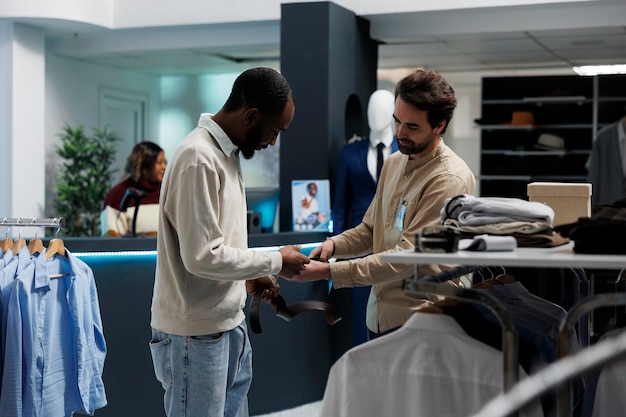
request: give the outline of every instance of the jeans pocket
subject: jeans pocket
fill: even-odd
[[[210,334],[195,336],[191,336],[189,339],[192,344],[196,344],[200,345],[207,344],[211,344],[219,342],[224,339],[225,332],[220,332],[218,333]]]
[[[161,382],[164,388],[172,383],[172,377],[170,357],[170,348],[171,344],[169,338],[161,341],[152,340],[149,342],[155,374],[158,381]]]

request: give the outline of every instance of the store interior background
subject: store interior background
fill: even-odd
[[[0,3],[0,196],[0,217],[53,217],[57,170],[61,163],[55,152],[64,125],[105,128],[112,121],[121,137],[130,138],[119,150],[118,169],[135,141],[150,140],[161,144],[168,156],[195,125],[201,112],[216,112],[224,102],[238,73],[253,66],[269,66],[280,70],[281,6],[303,2],[271,0],[204,2],[196,0],[25,0]],[[483,77],[573,75],[573,65],[626,64],[626,0],[543,1],[539,0],[338,0],[333,3],[370,22],[370,37],[378,42],[377,88],[393,89],[395,82],[415,67],[436,68],[453,84],[460,103],[445,137],[445,142],[467,161],[476,175],[480,175],[480,130],[474,120],[481,117],[481,81]],[[154,257],[117,262],[94,262],[103,312],[108,327],[107,388],[110,402],[101,415],[161,415],[161,388],[154,379],[151,362],[145,350],[145,333],[153,279]],[[259,367],[281,353],[283,378],[276,378],[275,369],[257,368],[252,395],[258,413],[321,399],[327,369],[343,347],[336,335],[349,326],[348,319],[332,328],[314,316],[303,327],[276,320],[264,321],[264,335],[254,340]],[[244,181],[249,188],[279,184],[280,143],[244,162]],[[284,286],[288,300],[309,299],[326,292],[326,286]],[[113,247],[120,252],[129,240],[89,239],[100,251]],[[301,108],[311,98],[294,91]],[[23,238],[37,233],[36,228],[22,228]],[[307,157],[306,147],[292,157]],[[325,340],[333,340],[333,349],[319,343]],[[327,138],[320,138],[312,147],[326,143]]]
[[[121,2],[116,0],[83,2],[67,0],[51,2],[27,0],[5,3],[0,8],[0,61],[8,64],[0,67],[0,137],[4,151],[0,157],[0,191],[4,197],[0,202],[0,215],[12,217],[54,217],[55,175],[60,162],[54,150],[64,125],[104,128],[112,120],[122,126],[121,136],[134,135],[136,140],[152,140],[160,144],[170,156],[179,141],[194,127],[201,112],[216,112],[226,98],[235,77],[247,67],[270,66],[280,70],[280,5],[293,2],[238,0],[208,4],[194,0]],[[356,0],[333,2],[369,21],[371,38],[380,42],[378,53],[378,87],[391,89],[397,80],[415,67],[436,68],[454,85],[460,104],[444,140],[479,174],[480,131],[473,120],[480,117],[481,77],[498,76],[572,74],[573,65],[626,63],[626,2],[620,0],[543,1],[535,0],[392,1]],[[280,145],[244,163],[244,180],[249,187],[277,184]],[[120,149],[119,168],[129,148]]]

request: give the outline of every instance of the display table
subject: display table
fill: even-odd
[[[518,248],[513,251],[492,252],[460,251],[453,253],[425,253],[409,251],[386,254],[381,254],[381,260],[385,262],[411,264],[421,264],[425,263],[471,265],[475,266],[486,265],[534,268],[581,268],[604,269],[619,269],[626,268],[626,255],[607,255],[574,253],[573,248],[573,242],[553,248]]]

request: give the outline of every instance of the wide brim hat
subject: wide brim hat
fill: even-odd
[[[542,133],[539,137],[535,147],[540,149],[547,150],[565,150],[565,141],[562,137],[552,134]]]

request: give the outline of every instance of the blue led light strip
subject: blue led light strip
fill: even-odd
[[[107,252],[73,252],[74,255],[78,257],[144,257],[157,256],[157,250],[146,250],[144,251],[129,251]],[[266,247],[250,248],[250,250],[259,251],[259,250],[266,251],[278,251],[283,245],[279,246],[270,246]],[[314,249],[322,243],[320,241],[315,243],[308,243],[300,245],[303,251]]]

